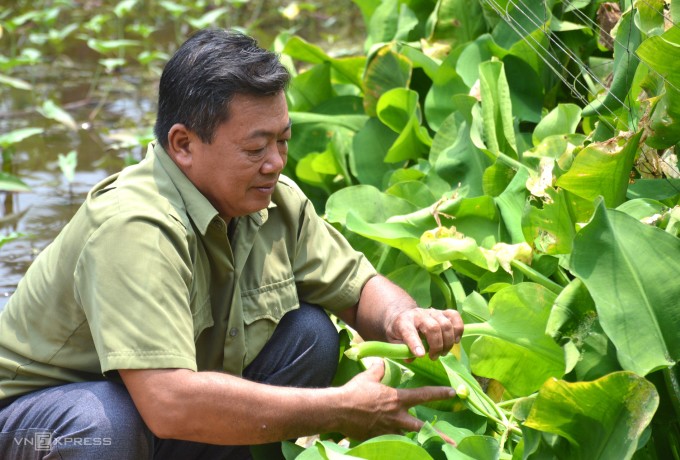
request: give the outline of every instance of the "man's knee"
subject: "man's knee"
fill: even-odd
[[[150,458],[151,433],[144,423],[129,394],[123,385],[109,382],[97,382],[81,388],[71,388],[63,395],[74,403],[68,419],[64,420],[57,433],[53,442],[58,443],[60,451],[76,451],[82,446],[98,448],[108,456],[114,454],[119,458],[128,458],[134,451],[139,458]]]
[[[124,459],[151,458],[151,433],[146,427],[124,386],[110,382],[90,382],[86,383],[69,384],[35,392],[17,400],[8,408],[13,415],[5,420],[3,430],[20,434],[22,442],[14,441],[14,449],[35,448],[35,443],[39,443],[40,450],[48,451],[56,458],[68,459],[91,458],[115,458]],[[48,454],[45,458],[54,458]]]

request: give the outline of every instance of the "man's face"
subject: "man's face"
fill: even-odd
[[[211,203],[225,220],[244,215],[266,208],[270,202],[274,188],[287,160],[287,143],[291,135],[291,126],[285,96],[283,92],[273,96],[256,96],[237,94],[232,100],[229,106],[229,119],[217,127],[212,144],[206,144],[194,137],[192,143],[191,166],[184,172],[196,187]]]

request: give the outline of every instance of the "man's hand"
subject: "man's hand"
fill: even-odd
[[[429,349],[429,356],[433,359],[448,353],[454,344],[459,342],[463,334],[463,322],[458,312],[454,310],[423,309],[402,289],[384,277],[379,275],[370,279],[363,288],[359,302],[355,307],[338,314],[340,318],[356,329],[365,340],[377,340],[407,344],[414,355],[420,357],[425,355],[423,339],[427,341]]]
[[[455,343],[459,342],[463,334],[463,322],[458,312],[454,310],[444,310],[416,308],[412,308],[396,312],[386,327],[386,337],[389,342],[404,342],[416,356],[421,357],[425,355],[425,349],[420,336],[424,337],[428,345],[430,358],[434,360],[448,353]]]
[[[354,439],[363,440],[380,435],[416,431],[420,430],[424,422],[414,417],[408,413],[409,408],[427,402],[452,398],[456,395],[453,389],[446,387],[429,386],[411,389],[395,389],[379,383],[384,374],[384,365],[382,361],[378,361],[362,373],[357,375],[340,389],[344,396],[340,399],[345,402],[344,409],[337,414],[343,419],[338,428],[340,432]],[[453,442],[444,436],[446,442]]]

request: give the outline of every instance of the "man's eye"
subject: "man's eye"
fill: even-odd
[[[245,151],[250,155],[261,155],[266,149],[266,145],[265,147],[254,149],[249,149]]]

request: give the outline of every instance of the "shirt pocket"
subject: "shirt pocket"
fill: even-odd
[[[259,288],[243,292],[241,295],[246,345],[245,365],[249,364],[262,349],[270,338],[282,317],[288,312],[300,308],[294,276],[292,274],[289,278],[263,286]]]

